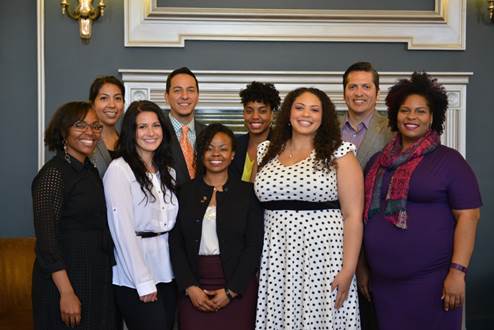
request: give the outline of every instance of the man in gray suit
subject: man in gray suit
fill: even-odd
[[[342,137],[344,141],[351,142],[355,144],[357,148],[357,157],[363,169],[373,154],[383,149],[383,148],[391,138],[392,134],[388,126],[388,119],[376,111],[376,104],[379,93],[379,75],[369,62],[357,62],[350,66],[345,72],[343,78],[344,97],[348,110],[340,122]],[[378,330],[377,320],[371,298],[368,285],[369,280],[367,267],[364,261],[365,259],[361,258],[357,270],[357,279],[359,287],[359,302],[362,330]],[[363,249],[360,256],[364,255]]]
[[[382,149],[390,139],[392,134],[388,126],[388,122],[387,118],[376,111],[376,104],[379,93],[379,75],[369,62],[357,62],[350,66],[345,72],[343,78],[344,97],[348,110],[340,124],[343,140],[354,143],[357,148],[357,157],[363,169],[371,156]]]
[[[199,87],[197,79],[193,72],[186,67],[182,67],[171,72],[168,76],[166,82],[165,100],[170,105],[170,112],[166,119],[166,129],[170,130],[172,134],[171,149],[174,160],[174,168],[176,172],[176,184],[178,186],[194,178],[195,176],[195,170],[189,156],[193,151],[196,138],[205,126],[201,123],[195,120],[195,108],[199,99]]]

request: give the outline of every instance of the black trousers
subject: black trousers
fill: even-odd
[[[161,283],[157,284],[157,291],[158,299],[154,302],[145,303],[140,300],[137,290],[127,287],[114,285],[116,302],[119,310],[129,330],[172,330],[175,319],[177,302],[177,290],[175,281],[168,283]]]

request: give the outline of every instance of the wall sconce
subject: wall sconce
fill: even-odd
[[[486,1],[488,2],[488,10],[490,21],[494,23],[494,0],[490,0]]]
[[[72,11],[70,11],[70,5],[69,0],[61,0],[60,4],[62,8],[62,13],[63,15],[67,14],[71,18],[79,21],[80,29],[80,35],[81,39],[88,40],[91,38],[92,32],[92,22],[104,15],[104,10],[106,6],[104,0],[100,0],[96,8],[93,7],[93,0],[78,0],[78,4],[76,8]]]

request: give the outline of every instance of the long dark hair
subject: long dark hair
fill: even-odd
[[[165,192],[167,187],[170,191],[175,192],[175,181],[169,171],[172,166],[173,162],[170,149],[171,133],[166,129],[164,115],[163,111],[155,103],[145,100],[143,101],[135,101],[130,104],[123,117],[121,130],[117,148],[118,152],[130,166],[139,184],[147,202],[150,196],[154,202],[156,198],[152,192],[152,183],[146,173],[146,168],[143,161],[137,152],[136,143],[136,120],[138,115],[143,112],[152,112],[156,114],[162,128],[163,134],[163,139],[161,143],[154,153],[153,162],[159,172],[162,189]],[[162,194],[164,199],[166,194]]]
[[[275,126],[273,130],[272,137],[268,150],[259,167],[259,170],[271,160],[281,153],[284,149],[288,140],[292,138],[292,128],[290,122],[290,115],[292,106],[296,98],[307,92],[313,94],[320,100],[322,107],[322,118],[320,127],[317,130],[314,140],[314,146],[316,153],[316,161],[314,165],[314,169],[325,169],[329,170],[332,165],[334,165],[333,153],[342,143],[340,130],[334,105],[326,94],[321,90],[314,88],[301,87],[288,93],[284,100],[277,118]]]

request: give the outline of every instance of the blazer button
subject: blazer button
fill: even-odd
[[[198,223],[200,222],[200,219],[196,219],[195,222]]]

